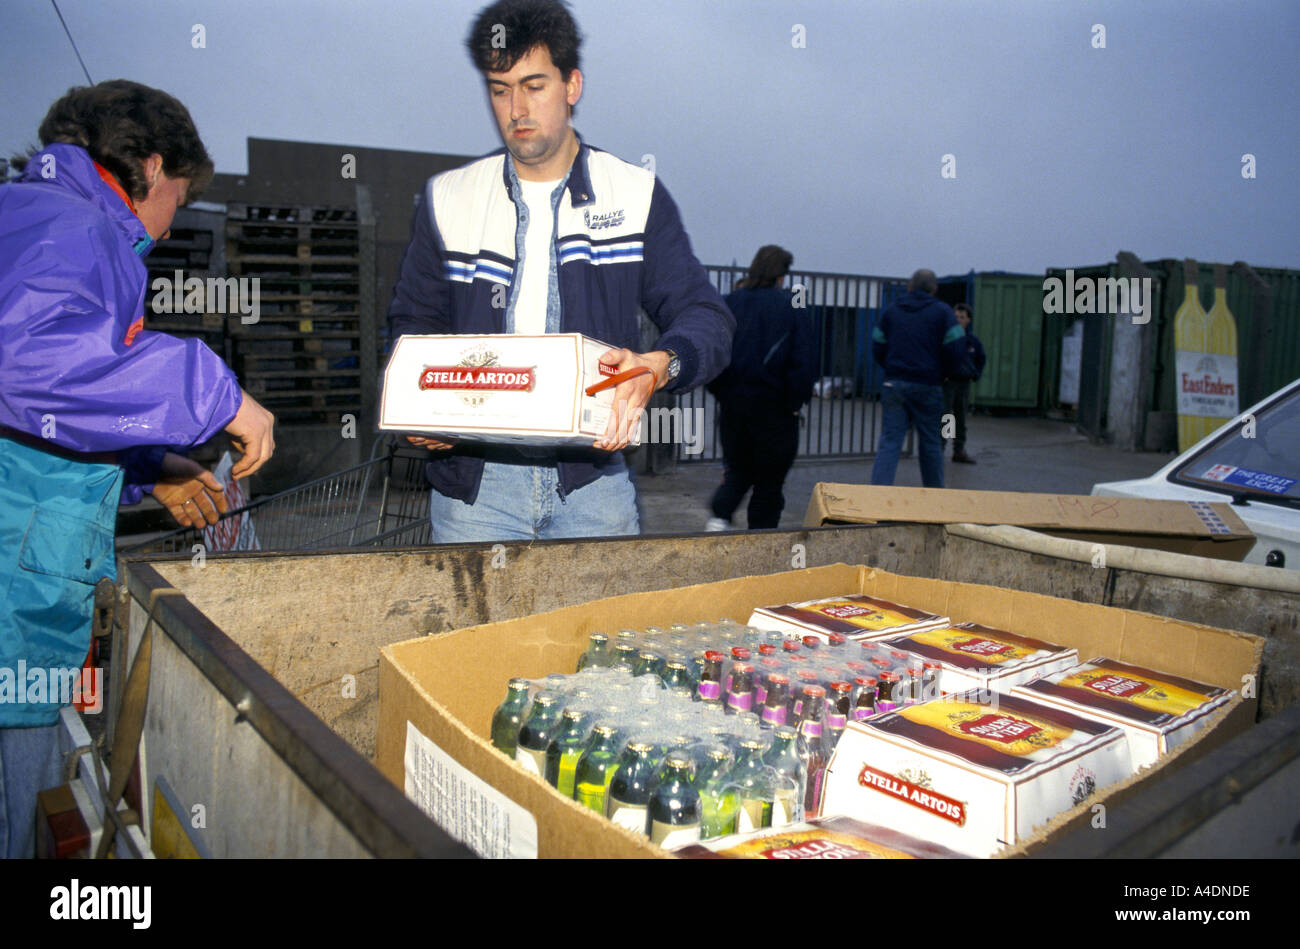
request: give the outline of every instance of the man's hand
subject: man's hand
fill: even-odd
[[[640,355],[627,349],[611,349],[599,357],[601,363],[615,367],[617,372],[622,372],[641,366],[649,367],[655,375],[644,374],[620,383],[614,388],[614,403],[605,435],[593,443],[594,448],[612,451],[617,451],[627,446],[654,391],[665,384],[670,356],[662,350]]]
[[[219,514],[227,512],[228,507],[223,488],[212,473],[191,460],[175,453],[168,452],[163,456],[162,473],[152,491],[153,496],[165,506],[177,523],[184,527],[200,528],[218,523]]]
[[[439,441],[434,439],[417,436],[407,436],[408,442],[417,447],[423,447],[431,451],[447,450],[453,448],[455,444]]]
[[[242,400],[236,415],[225,430],[231,437],[234,447],[243,455],[231,470],[231,479],[235,480],[253,474],[269,460],[274,451],[273,425],[275,420],[274,416],[249,395],[241,390]]]

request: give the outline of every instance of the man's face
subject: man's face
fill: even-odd
[[[971,322],[969,314],[964,310],[959,309],[954,312],[959,324],[964,328],[969,326]]]
[[[156,240],[161,240],[168,234],[177,209],[185,203],[190,183],[189,179],[182,177],[172,178],[161,172],[143,200],[136,202],[136,213],[149,235]]]
[[[569,141],[569,110],[581,97],[582,75],[576,68],[565,82],[545,47],[536,47],[523,57],[507,73],[489,72],[486,76],[490,101],[504,144],[515,159],[518,175],[527,180],[554,180],[563,176],[571,156],[565,151]]]

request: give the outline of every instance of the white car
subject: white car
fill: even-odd
[[[1234,511],[1258,538],[1244,563],[1300,569],[1300,378],[1253,406],[1187,450],[1149,478],[1094,484],[1091,494],[1101,496],[1184,500],[1231,501]]]

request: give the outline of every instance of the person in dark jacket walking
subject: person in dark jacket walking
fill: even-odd
[[[780,287],[793,261],[791,253],[776,245],[766,245],[757,252],[746,276],[724,300],[737,321],[730,366],[708,386],[720,405],[719,425],[724,457],[724,480],[713,496],[707,530],[729,530],[732,517],[747,491],[753,488],[748,508],[748,529],[776,528],[784,505],[783,484],[797,453],[800,407],[809,400],[814,379],[815,349],[808,318],[793,306],[791,293]]]
[[[882,432],[872,474],[872,485],[892,485],[903,440],[910,427],[917,431],[918,456],[924,487],[944,487],[942,447],[940,428],[943,405],[942,378],[956,374],[962,360],[964,334],[951,308],[936,298],[937,278],[931,270],[919,269],[911,277],[906,294],[884,311],[872,335],[874,360],[884,368],[882,387]]]
[[[982,344],[973,332],[973,315],[970,306],[964,302],[954,305],[954,313],[965,334],[963,345],[963,358],[956,375],[946,378],[943,383],[945,415],[953,415],[955,429],[953,462],[975,464],[975,459],[966,453],[967,428],[966,417],[969,409],[971,385],[981,377],[986,358]]]

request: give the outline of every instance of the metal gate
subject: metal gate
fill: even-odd
[[[880,370],[871,357],[870,337],[881,312],[907,291],[905,278],[794,271],[784,286],[796,292],[796,308],[808,316],[817,342],[817,381],[812,399],[802,412],[799,458],[828,458],[859,457],[874,454],[878,434]],[[715,399],[702,387],[678,397],[675,408],[680,411],[681,424],[695,434],[689,441],[677,437],[676,457],[679,462],[722,460]],[[721,294],[729,294],[746,272],[746,267],[706,266],[710,279]]]

